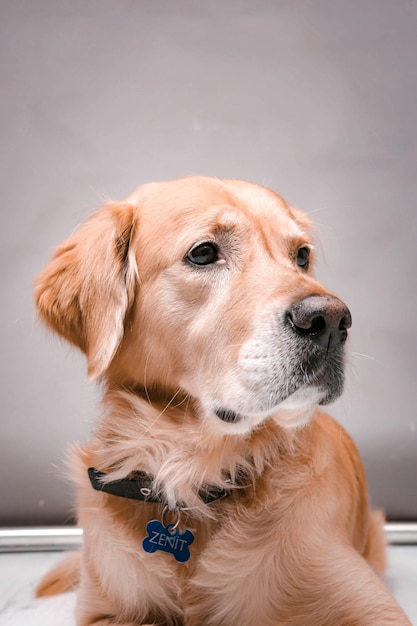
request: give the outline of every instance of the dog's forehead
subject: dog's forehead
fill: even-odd
[[[133,202],[137,205],[144,221],[142,227],[157,225],[159,229],[165,225],[170,227],[168,232],[180,231],[185,232],[207,227],[219,220],[227,226],[244,219],[254,222],[261,228],[279,228],[282,236],[296,237],[301,235],[303,229],[296,219],[292,210],[282,197],[267,188],[240,180],[211,178],[194,176],[187,178],[144,185],[128,198],[128,201]]]
[[[225,180],[222,181],[238,200],[240,209],[245,213],[262,228],[273,236],[277,235],[277,229],[279,229],[279,236],[294,238],[308,234],[303,232],[301,225],[296,220],[294,212],[284,199],[276,193],[266,187],[238,180]]]
[[[153,273],[171,265],[175,260],[183,257],[195,243],[214,238],[221,232],[233,232],[242,244],[255,235],[272,256],[293,247],[289,242],[297,241],[300,246],[309,237],[291,209],[281,197],[266,188],[238,180],[224,180],[200,177],[194,177],[160,183],[153,183],[145,185],[129,197],[128,201],[136,205],[138,213],[138,235],[139,239],[138,258],[140,266],[146,265],[146,272]]]

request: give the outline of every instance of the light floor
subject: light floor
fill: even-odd
[[[27,553],[0,554],[0,626],[76,626],[73,614],[76,597],[76,593],[70,593],[46,599],[34,599],[33,590],[43,573],[62,557],[63,552],[31,552]],[[390,566],[385,580],[395,596],[408,615],[413,625],[417,626],[417,546],[390,546],[389,551],[389,558]]]

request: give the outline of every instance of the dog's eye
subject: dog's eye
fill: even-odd
[[[296,261],[298,266],[304,269],[307,269],[309,264],[309,260],[310,252],[309,248],[305,246],[303,246],[298,249],[296,257]]]
[[[188,261],[195,265],[202,266],[209,265],[215,263],[218,259],[219,255],[217,246],[211,242],[204,242],[198,244],[190,250],[186,257]]]

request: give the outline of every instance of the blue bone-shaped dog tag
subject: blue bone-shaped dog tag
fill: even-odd
[[[194,535],[189,529],[180,534],[177,530],[169,532],[174,526],[170,524],[165,527],[159,520],[153,520],[148,523],[146,528],[148,535],[143,541],[142,545],[144,550],[149,553],[153,553],[159,550],[172,554],[177,561],[182,563],[187,561],[190,557],[190,553],[189,546],[194,542]]]

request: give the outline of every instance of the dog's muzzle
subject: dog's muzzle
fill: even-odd
[[[241,403],[239,397],[224,398],[214,409],[215,415],[224,423],[235,425],[243,421],[248,417],[266,415],[292,396],[294,403],[300,402],[300,408],[304,410],[310,398],[312,403],[328,404],[336,399],[342,393],[344,381],[344,347],[352,321],[350,311],[340,299],[331,295],[318,295],[312,294],[292,304],[276,321],[276,325],[264,334],[260,334],[245,346],[240,362],[241,368],[240,381],[250,400],[246,406]]]

